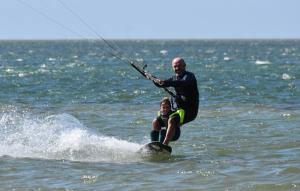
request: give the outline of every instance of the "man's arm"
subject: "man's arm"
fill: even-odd
[[[168,85],[169,81],[172,81],[172,78],[166,80],[162,80],[157,78],[154,80],[152,80],[155,86],[160,87],[158,88],[170,87],[169,83]]]
[[[154,81],[153,79],[154,84],[158,87],[176,87],[191,86],[194,82],[196,80],[194,76],[192,75],[188,75],[186,74],[183,78],[179,80],[175,80],[172,78],[170,78],[166,80],[162,80],[158,79]]]

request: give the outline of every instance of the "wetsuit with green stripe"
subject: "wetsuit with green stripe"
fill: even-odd
[[[186,71],[183,74],[179,75],[175,75],[168,79],[164,81],[164,84],[162,85],[155,84],[156,86],[161,87],[174,87],[176,94],[176,104],[179,109],[183,109],[184,111],[184,118],[181,124],[184,124],[189,122],[195,119],[198,113],[199,101],[199,94],[198,90],[197,81],[193,73]]]
[[[159,111],[158,110],[158,114],[157,118],[156,118],[159,124],[162,129],[160,131],[160,138],[159,137],[159,132],[153,131],[151,133],[151,141],[158,141],[158,138],[160,142],[163,142],[165,138],[167,130],[166,128],[168,127],[168,122],[169,118],[173,118],[180,123],[184,120],[183,119],[178,112],[179,111],[171,111],[167,114],[163,114]],[[174,135],[171,141],[175,141],[179,139],[181,132],[179,127],[176,127],[175,130]]]

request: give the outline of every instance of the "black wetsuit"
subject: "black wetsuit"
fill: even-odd
[[[187,123],[195,119],[198,113],[199,101],[199,95],[196,77],[193,73],[186,71],[181,75],[177,76],[175,75],[165,81],[163,85],[154,84],[159,87],[174,87],[176,92],[176,100],[177,107],[185,110],[185,115],[183,124]]]

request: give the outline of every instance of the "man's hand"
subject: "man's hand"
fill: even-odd
[[[150,74],[146,72],[144,73],[146,78],[150,80],[153,80],[153,76]]]
[[[153,79],[153,82],[158,85],[161,86],[164,84],[164,81],[157,78]]]

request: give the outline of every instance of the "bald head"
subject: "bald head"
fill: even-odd
[[[182,58],[178,57],[177,57],[173,59],[172,62],[172,67],[174,71],[177,75],[181,75],[184,71],[185,73],[185,69],[186,65],[185,62]]]
[[[183,58],[177,57],[172,60],[172,65],[176,63],[184,64],[185,66],[185,60],[184,62]]]

